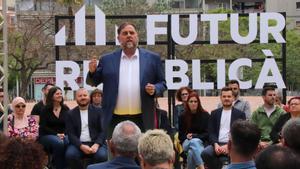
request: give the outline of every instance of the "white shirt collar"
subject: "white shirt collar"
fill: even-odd
[[[134,55],[130,58],[125,54],[123,50],[122,49],[121,57],[122,59],[126,59],[130,60],[131,59],[135,59],[139,58],[139,50],[138,47],[135,51]]]

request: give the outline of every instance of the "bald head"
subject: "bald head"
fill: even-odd
[[[87,105],[88,107],[90,101],[89,94],[87,90],[88,89],[82,88],[81,88],[77,90],[76,93],[76,101],[78,105],[81,108],[85,108],[83,109],[87,108]]]

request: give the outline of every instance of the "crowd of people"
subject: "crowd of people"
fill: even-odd
[[[46,165],[58,169],[79,169],[86,168],[90,169],[113,168],[133,169],[137,168],[148,169],[167,169],[185,167],[189,169],[220,169],[225,166],[229,169],[295,169],[299,166],[300,144],[299,132],[300,128],[300,97],[293,97],[288,102],[288,107],[276,102],[276,89],[271,86],[264,87],[262,91],[263,104],[252,113],[249,103],[240,97],[240,88],[238,80],[230,80],[225,87],[220,90],[220,102],[213,111],[209,112],[203,108],[198,92],[188,87],[182,87],[176,92],[176,97],[180,103],[174,107],[172,123],[164,110],[160,109],[157,100],[167,88],[161,63],[160,56],[148,50],[138,47],[138,35],[135,24],[125,22],[119,26],[117,32],[121,48],[111,53],[102,56],[98,64],[96,58],[92,58],[89,64],[89,72],[86,79],[88,84],[95,86],[103,82],[103,91],[96,89],[89,93],[87,89],[81,88],[76,91],[75,98],[77,106],[71,109],[64,103],[61,89],[53,84],[45,84],[42,90],[44,98],[34,106],[30,115],[25,114],[26,103],[24,99],[20,97],[14,98],[11,104],[11,112],[8,117],[8,132],[1,135],[0,140],[0,169],[39,169]]]

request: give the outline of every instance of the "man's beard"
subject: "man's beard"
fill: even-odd
[[[136,46],[132,43],[134,42],[129,42],[125,44],[126,46],[126,48],[130,49]]]
[[[133,42],[126,42],[121,45],[123,49],[132,49],[137,47],[137,42],[136,44]]]
[[[80,107],[84,107],[88,105],[89,104],[88,100],[87,102],[82,102],[84,103],[77,101],[77,103]]]

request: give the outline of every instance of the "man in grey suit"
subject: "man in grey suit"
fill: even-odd
[[[138,147],[138,141],[141,135],[141,132],[137,125],[130,121],[124,121],[116,125],[116,126],[113,132],[112,137],[108,142],[108,145],[114,158],[110,161],[102,163],[90,165],[87,169],[139,169],[140,167],[136,164],[135,160],[134,160],[137,155]]]
[[[118,29],[118,39],[122,48],[114,51],[101,57],[98,66],[96,58],[91,59],[89,66],[89,71],[86,82],[90,85],[95,86],[103,82],[103,110],[105,115],[104,120],[104,127],[108,134],[108,139],[110,137],[115,125],[124,120],[130,120],[136,123],[142,131],[154,128],[155,97],[163,94],[167,87],[163,71],[161,60],[159,55],[145,49],[138,48],[138,42],[139,40],[135,25],[126,21],[120,25]]]

